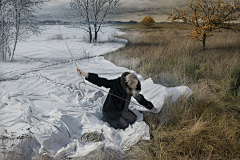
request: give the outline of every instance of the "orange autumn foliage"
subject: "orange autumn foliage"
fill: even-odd
[[[198,40],[203,41],[203,49],[205,49],[205,44],[206,38],[212,36],[211,32],[215,30],[219,31],[220,28],[229,29],[234,29],[238,27],[238,25],[232,22],[237,20],[238,16],[240,16],[240,1],[238,0],[233,1],[235,2],[224,2],[220,0],[216,2],[215,2],[211,0],[190,0],[186,9],[185,10],[176,8],[172,8],[172,9],[171,13],[167,14],[169,15],[168,20],[172,20],[173,24],[178,25],[179,20],[182,20],[185,24],[189,24],[192,25],[192,29],[189,36],[198,41]]]
[[[149,26],[153,26],[155,22],[153,18],[150,16],[146,16],[141,22],[142,24],[149,27]]]

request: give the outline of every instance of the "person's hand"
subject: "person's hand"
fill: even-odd
[[[154,112],[157,112],[157,108],[153,107],[151,110]]]
[[[88,73],[87,73],[82,70],[78,68],[77,69],[77,73],[82,76],[87,77],[88,77]]]

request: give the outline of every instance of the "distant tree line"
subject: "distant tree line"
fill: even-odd
[[[71,22],[67,21],[55,20],[45,20],[43,21],[39,21],[40,24],[45,25],[66,25],[81,24],[87,24],[83,22]],[[129,20],[131,21],[106,21],[107,24],[137,24],[138,22],[134,20]],[[89,22],[92,24],[93,24],[93,22]]]
[[[38,22],[42,25],[68,25],[72,24],[68,21],[54,20],[46,20],[42,21],[40,21]]]

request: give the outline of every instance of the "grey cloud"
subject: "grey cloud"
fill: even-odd
[[[167,17],[167,15],[166,14],[171,12],[171,8],[172,8],[178,7],[183,8],[188,5],[187,4],[187,0],[120,0],[121,5],[118,10],[117,14],[113,16],[114,20],[120,20],[124,21],[135,20],[139,21],[143,19],[144,16],[149,15],[153,17],[157,21],[166,21]],[[70,5],[70,0],[51,0],[51,1],[47,3],[47,5],[43,7],[43,9],[39,11],[38,16],[39,17],[47,19],[54,19],[52,18],[58,19],[67,20],[75,18],[70,15],[71,10]],[[230,0],[226,0],[224,1],[228,1]]]
[[[124,0],[121,1],[123,7],[128,6],[133,6],[142,8],[143,7],[152,7],[159,8],[161,7],[170,8],[178,6],[176,7],[182,7],[187,5],[187,1],[183,0],[166,0],[168,1],[164,0],[132,0],[130,1]]]
[[[48,5],[44,7],[40,10],[38,11],[37,15],[39,19],[45,20],[49,19],[54,20],[54,19],[59,20],[66,20],[70,18],[72,18],[71,13],[70,15],[71,9],[69,3],[63,3],[59,4],[53,5],[54,4]]]
[[[169,1],[163,0],[132,0],[130,1],[124,0],[121,1],[121,6],[119,7],[118,14],[114,16],[116,19],[120,19],[126,17],[139,21],[143,19],[146,15],[149,15],[153,17],[157,21],[166,21],[167,19],[167,13],[170,13],[172,8],[178,7],[185,8],[183,7],[187,6],[187,1],[179,0],[167,0]]]

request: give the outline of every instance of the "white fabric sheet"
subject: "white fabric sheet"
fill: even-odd
[[[100,147],[104,147],[123,152],[129,149],[131,145],[135,144],[140,140],[150,140],[149,127],[143,120],[143,115],[138,111],[150,111],[142,107],[130,103],[132,111],[137,115],[137,120],[134,124],[123,130],[111,128],[107,123],[100,120],[102,116],[102,107],[108,93],[106,93],[87,85],[81,84],[81,88],[84,92],[85,96],[80,102],[79,100],[82,96],[81,92],[76,91],[72,92],[73,89],[78,90],[78,82],[83,81],[76,71],[76,65],[72,62],[51,66],[52,63],[60,62],[71,58],[71,57],[63,40],[47,40],[51,37],[59,33],[57,26],[51,26],[44,34],[39,37],[32,37],[27,41],[18,43],[16,54],[43,61],[48,63],[39,62],[24,58],[19,56],[15,56],[15,62],[1,62],[0,79],[0,130],[1,134],[6,128],[10,132],[17,132],[18,136],[24,133],[26,128],[31,127],[34,134],[35,140],[33,146],[37,152],[47,154],[55,159],[61,158],[62,156],[71,157],[83,156]],[[96,73],[101,77],[112,79],[119,77],[123,72],[128,71],[137,75],[142,85],[142,93],[147,100],[151,101],[158,110],[159,113],[166,98],[171,96],[174,102],[180,95],[189,95],[193,92],[188,87],[182,86],[171,88],[167,88],[158,84],[154,84],[151,79],[144,80],[140,75],[133,71],[125,68],[116,66],[102,57],[96,57],[91,59],[79,60],[76,61],[79,68],[85,70],[83,71]],[[88,34],[78,30],[60,26],[64,35],[63,36],[68,44],[75,58],[80,58],[85,57],[83,50],[92,56],[97,55],[101,55],[125,46],[126,40],[119,40],[116,42],[107,42],[107,40],[112,33],[123,34],[113,27],[105,28],[104,30],[105,34],[100,34],[101,39],[101,43],[90,44],[82,41],[81,37],[86,36]],[[98,131],[104,134],[105,140],[99,142],[95,142],[85,144],[79,139],[84,133]],[[108,91],[109,89],[101,87],[102,90]],[[38,68],[46,65],[50,66],[45,68]],[[74,34],[78,38],[71,38]],[[137,103],[133,97],[132,101]]]

